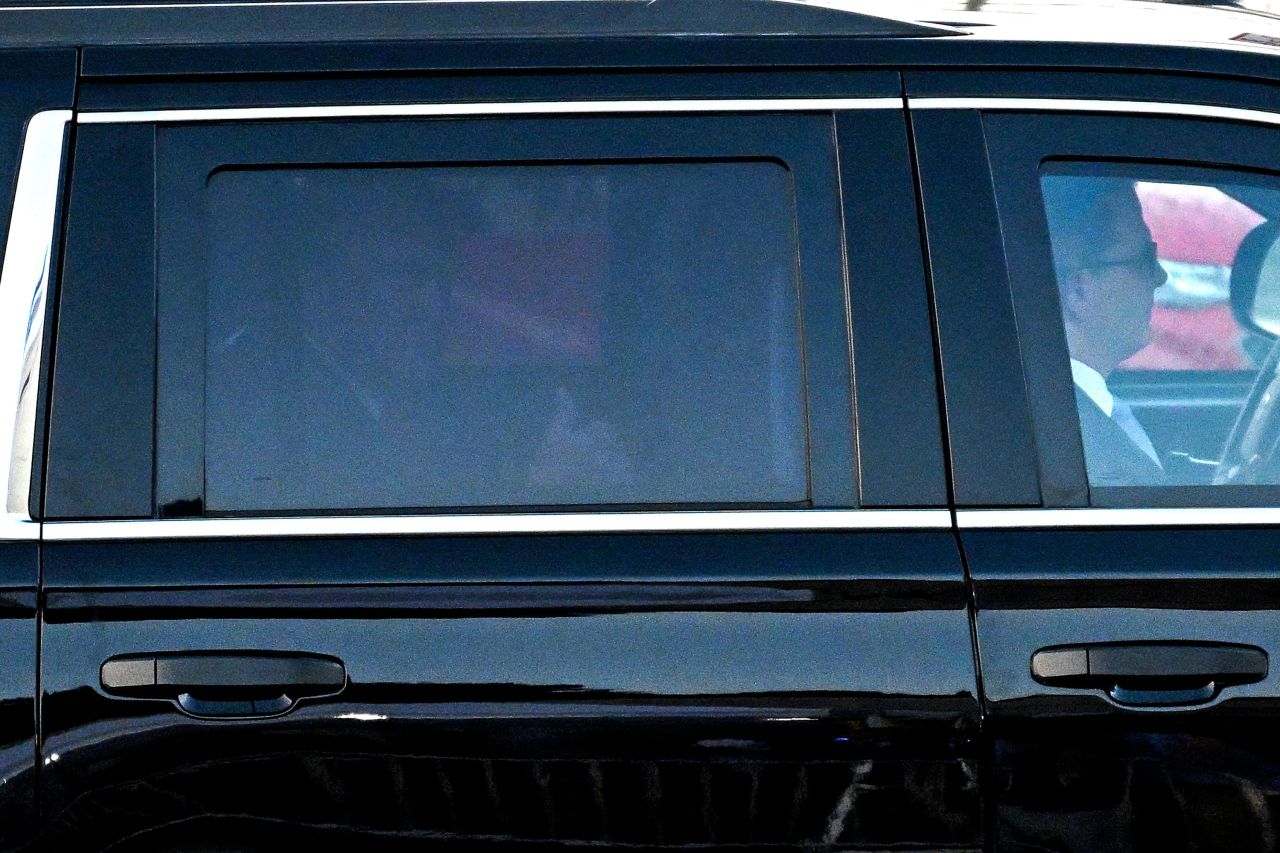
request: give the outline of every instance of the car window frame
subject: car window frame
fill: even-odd
[[[1088,496],[1080,502],[1045,503],[1047,507],[1134,508],[1196,508],[1272,506],[1280,499],[1280,486],[1091,486],[1088,482],[1057,290],[1043,283],[1055,281],[1045,212],[1039,183],[1044,164],[1056,161],[1126,164],[1155,172],[1164,166],[1182,175],[1221,174],[1223,170],[1277,174],[1256,164],[1269,161],[1264,154],[1268,141],[1277,154],[1270,162],[1280,162],[1280,134],[1265,128],[1280,119],[1258,111],[1179,104],[1029,101],[991,99],[984,104],[983,125],[1002,230],[1022,362],[1031,406],[1040,477],[1047,493]],[[1233,122],[1213,121],[1218,115]]]
[[[797,179],[797,211],[803,233],[800,252],[810,455],[810,466],[816,478],[809,505],[815,508],[849,508],[857,506],[858,475],[853,423],[850,305],[843,249],[843,202],[834,130],[839,113],[830,106],[874,107],[877,113],[888,112],[884,99],[863,99],[849,102],[815,99],[795,102],[764,101],[749,104],[743,115],[706,115],[706,102],[663,104],[664,116],[605,115],[615,121],[643,122],[648,139],[663,135],[662,126],[673,119],[734,126],[734,133],[712,135],[712,152],[734,159],[781,151],[788,157],[806,159],[808,174]],[[290,122],[268,121],[208,124],[192,118],[191,110],[154,113],[97,114],[90,122],[152,129],[158,141],[167,128],[203,130],[234,126],[240,132],[287,126]],[[480,121],[531,122],[528,106],[500,105],[500,119],[484,115],[483,106],[465,105],[468,117],[480,113]],[[158,373],[156,448],[162,450],[165,415],[164,367]],[[359,109],[354,117],[337,108],[337,124],[362,127],[365,117]],[[155,507],[165,503],[164,465],[157,466]],[[334,126],[334,122],[308,122],[294,110],[276,110],[300,124]],[[586,104],[581,111],[589,116],[608,111],[609,104]],[[241,111],[244,119],[266,119],[261,108]],[[160,318],[163,326],[165,283],[159,280]],[[421,120],[420,110],[404,109],[408,123]],[[518,139],[513,146],[525,155],[528,146]],[[826,378],[814,375],[815,362],[827,373]],[[664,506],[639,505],[644,510],[672,509]],[[382,114],[369,110],[382,120],[368,125],[388,124]],[[166,167],[163,155],[155,158],[161,171]],[[371,160],[385,160],[387,155],[379,150]],[[164,199],[156,197],[157,211],[163,211]],[[591,512],[618,508],[591,506]],[[761,507],[734,505],[733,509],[757,509]],[[317,117],[334,118],[318,108]],[[780,147],[778,136],[791,140]],[[90,513],[71,517],[104,517]],[[421,514],[397,509],[395,514]],[[554,506],[553,511],[575,508]]]

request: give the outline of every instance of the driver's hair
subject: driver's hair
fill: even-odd
[[[1064,291],[1073,279],[1075,272],[1100,257],[1112,233],[1107,220],[1114,215],[1114,208],[1106,202],[1119,196],[1136,197],[1134,182],[1125,178],[1066,175],[1051,175],[1042,177],[1041,184],[1059,290]]]

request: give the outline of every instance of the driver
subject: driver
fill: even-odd
[[[1167,481],[1160,454],[1126,403],[1116,399],[1106,383],[1114,369],[1149,343],[1153,293],[1168,277],[1157,260],[1156,246],[1145,223],[1132,180],[1057,175],[1044,178],[1044,193],[1089,480],[1093,485],[1145,485]]]

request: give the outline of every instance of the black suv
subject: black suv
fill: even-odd
[[[774,848],[782,850],[1262,851],[1280,846],[1280,624],[1280,28],[1265,13],[1133,3],[1091,9],[972,3],[936,8],[758,0],[580,0],[56,4],[0,5],[0,410],[0,481],[8,484],[0,553],[0,848],[63,850]]]

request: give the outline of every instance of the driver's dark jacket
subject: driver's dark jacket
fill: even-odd
[[[1164,484],[1168,475],[1143,452],[1114,420],[1105,414],[1083,390],[1076,386],[1075,394],[1090,485],[1096,486],[1126,486]]]

